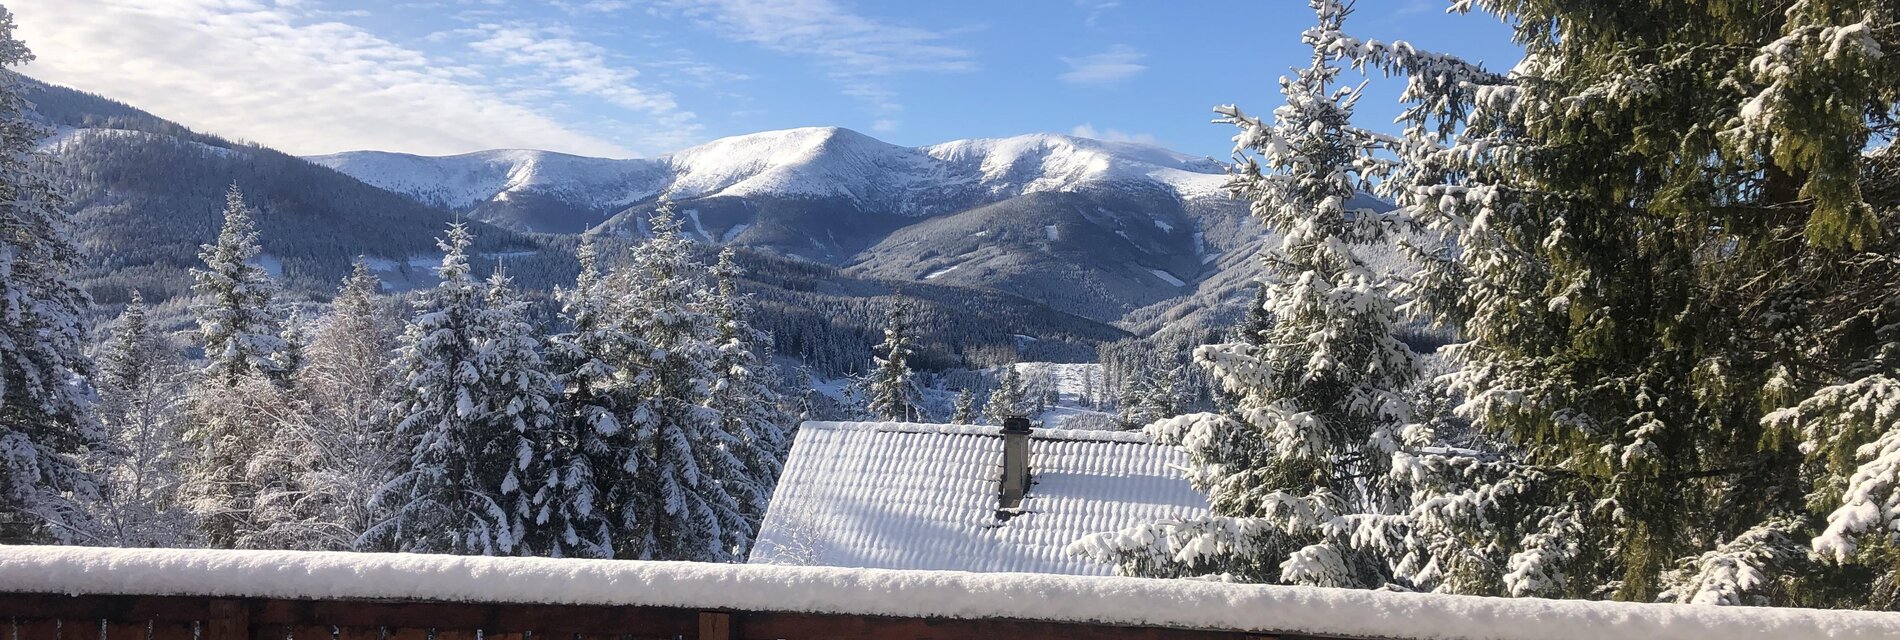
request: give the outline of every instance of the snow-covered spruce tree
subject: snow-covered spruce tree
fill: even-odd
[[[560,421],[554,424],[538,450],[537,468],[546,474],[534,495],[536,532],[526,543],[546,555],[557,557],[612,557],[612,536],[607,519],[611,509],[600,489],[628,472],[623,466],[630,458],[618,448],[626,443],[630,434],[623,430],[620,414],[634,403],[629,382],[637,375],[620,367],[636,352],[649,350],[626,329],[625,318],[616,312],[615,302],[593,241],[585,238],[578,252],[580,270],[574,287],[556,290],[563,322],[570,330],[549,339],[549,363],[561,388],[557,411]],[[596,459],[606,466],[595,467]]]
[[[91,363],[83,351],[89,341],[88,296],[69,279],[79,263],[79,251],[68,236],[70,221],[37,145],[49,132],[32,120],[32,106],[17,73],[0,68],[0,231],[0,339],[0,461],[0,512],[33,526],[26,539],[44,541],[85,541],[88,526],[83,506],[97,495],[94,477],[82,470],[80,457],[105,437],[89,413]],[[25,45],[15,37],[13,15],[0,7],[0,67],[15,67],[34,58]]]
[[[970,387],[964,387],[959,393],[955,402],[953,413],[951,420],[952,424],[966,425],[973,424],[982,416],[982,409],[974,389]]]
[[[714,341],[716,349],[712,386],[706,405],[719,413],[724,432],[737,439],[737,454],[745,466],[746,477],[727,483],[740,500],[754,534],[763,518],[780,473],[789,444],[786,434],[794,419],[783,408],[784,403],[772,381],[780,375],[770,360],[773,337],[750,324],[751,307],[745,295],[739,292],[737,279],[743,273],[734,262],[735,252],[729,248],[722,251],[710,272],[715,284],[706,302],[716,326]]]
[[[181,498],[182,471],[190,452],[181,441],[187,366],[175,346],[148,321],[146,304],[136,290],[130,302],[114,324],[111,338],[98,357],[98,402],[94,411],[105,431],[108,445],[93,452],[94,472],[101,482],[99,499],[92,505],[99,543],[119,547],[196,547],[197,525]]]
[[[1211,517],[1159,523],[1081,540],[1074,549],[1130,572],[1167,576],[1218,575],[1233,580],[1376,588],[1389,580],[1381,518],[1399,507],[1383,482],[1402,428],[1412,417],[1406,393],[1416,374],[1415,356],[1395,335],[1399,319],[1389,287],[1356,253],[1363,246],[1385,242],[1390,218],[1345,206],[1362,184],[1358,165],[1375,141],[1350,124],[1357,90],[1333,88],[1339,71],[1312,33],[1338,29],[1349,10],[1335,1],[1314,0],[1321,24],[1303,39],[1315,48],[1311,65],[1280,81],[1286,101],[1269,124],[1230,106],[1218,108],[1222,121],[1239,127],[1232,192],[1250,201],[1254,216],[1284,237],[1279,247],[1263,258],[1269,274],[1267,299],[1274,322],[1257,341],[1201,346],[1194,356],[1237,402],[1232,412],[1183,415],[1146,427],[1160,440],[1186,449],[1192,462],[1189,479],[1210,497]]]
[[[196,294],[208,299],[195,308],[206,359],[205,376],[217,384],[232,386],[242,377],[256,374],[275,375],[282,369],[274,356],[286,346],[279,334],[282,323],[273,302],[275,287],[264,269],[251,263],[261,253],[250,209],[237,185],[233,183],[228,190],[222,229],[214,244],[203,245],[200,256],[206,268],[193,270]]]
[[[378,296],[381,282],[360,258],[332,301],[329,313],[318,321],[305,351],[304,365],[295,370],[296,390],[308,401],[310,416],[303,429],[279,435],[285,457],[294,462],[293,478],[282,490],[259,496],[261,530],[251,538],[262,547],[310,550],[351,550],[378,517],[369,507],[377,489],[389,481],[408,458],[391,429],[390,412],[397,386],[388,355],[395,350],[398,328]]]
[[[1026,388],[1016,364],[1005,364],[1003,368],[1002,376],[988,399],[986,410],[992,423],[1000,425],[1005,418],[1029,416]]]
[[[502,485],[517,464],[514,433],[498,430],[483,392],[484,320],[482,292],[470,273],[467,249],[474,239],[466,227],[456,223],[438,245],[446,253],[437,272],[441,282],[425,296],[401,338],[396,364],[402,390],[394,411],[397,432],[410,447],[409,461],[395,478],[379,490],[371,505],[387,514],[363,533],[358,546],[391,548],[407,552],[497,555],[513,553],[518,541],[514,539],[512,503]]]
[[[260,252],[250,210],[235,183],[228,189],[222,229],[214,244],[202,245],[200,256],[206,267],[192,270],[196,292],[203,300],[194,307],[207,363],[191,393],[191,424],[184,437],[197,448],[186,485],[209,545],[222,548],[237,546],[240,537],[260,527],[252,518],[259,487],[254,482],[252,464],[262,464],[264,448],[281,446],[278,430],[291,422],[298,411],[288,404],[277,405],[268,400],[279,394],[262,392],[253,378],[282,381],[277,355],[286,347],[279,333],[282,324],[273,301],[275,286],[262,268],[250,263]]]
[[[296,381],[296,375],[307,363],[307,353],[309,338],[307,323],[293,310],[279,315],[284,318],[283,327],[279,336],[283,347],[271,356],[276,369],[276,376],[287,383]]]
[[[700,303],[705,285],[695,272],[691,245],[669,203],[663,203],[652,219],[652,236],[635,250],[632,265],[613,284],[621,296],[618,313],[629,320],[627,328],[644,343],[620,368],[629,374],[631,400],[620,417],[622,441],[610,449],[620,460],[594,463],[596,469],[617,469],[611,480],[602,483],[610,509],[616,558],[729,561],[745,557],[752,536],[744,504],[733,484],[747,481],[747,467],[737,454],[741,441],[724,430],[719,412],[706,406],[717,356],[715,323]]]
[[[1488,460],[1423,454],[1398,465],[1402,473],[1441,484],[1420,496],[1412,537],[1425,552],[1407,570],[1421,586],[1478,593],[1838,606],[1870,604],[1869,576],[1891,575],[1892,556],[1843,554],[1839,534],[1872,529],[1847,485],[1878,474],[1880,430],[1848,427],[1880,416],[1882,325],[1891,323],[1893,224],[1868,202],[1882,152],[1866,153],[1870,140],[1890,139],[1900,92],[1895,6],[1883,1],[1653,2],[1619,8],[1617,19],[1605,21],[1599,7],[1567,0],[1465,1],[1454,9],[1491,11],[1512,26],[1527,55],[1505,76],[1400,43],[1365,42],[1335,31],[1318,33],[1325,49],[1406,79],[1405,136],[1387,142],[1398,160],[1380,185],[1389,196],[1447,240],[1415,247],[1419,305],[1463,330],[1451,390],[1467,399],[1458,409],[1504,458]],[[1815,537],[1822,559],[1850,566],[1816,569],[1781,540]],[[1834,515],[1822,531],[1811,508]]]
[[[1117,413],[1115,423],[1117,428],[1123,430],[1133,430],[1142,428],[1159,418],[1150,418],[1144,414],[1146,404],[1145,387],[1138,378],[1131,376],[1124,381],[1118,396]]]
[[[573,445],[562,440],[560,417],[556,410],[558,390],[542,351],[539,331],[527,320],[527,305],[513,289],[510,279],[499,268],[490,279],[486,305],[481,314],[482,347],[477,363],[481,375],[477,384],[479,412],[489,424],[478,431],[493,438],[479,443],[478,460],[511,460],[512,466],[503,473],[498,493],[510,516],[511,539],[516,541],[515,552],[522,555],[553,555],[558,546],[564,552],[569,535],[568,523],[542,517],[535,498],[545,491],[565,488],[564,468],[541,466],[549,450]],[[545,549],[529,545],[529,541],[544,543]]]
[[[884,331],[884,341],[874,349],[873,370],[869,373],[867,411],[873,419],[908,422],[927,421],[921,391],[909,365],[909,360],[913,354],[915,338],[908,322],[909,309],[907,303],[900,299],[890,306]]]
[[[1900,254],[1900,152],[1890,144],[1868,155],[1867,180],[1863,188],[1875,210],[1881,234],[1860,253],[1833,266],[1826,296],[1806,328],[1820,335],[1806,343],[1803,355],[1819,363],[1810,369],[1824,386],[1811,390],[1799,387],[1798,377],[1772,381],[1767,393],[1787,394],[1776,403],[1784,406],[1762,417],[1773,438],[1794,440],[1809,461],[1810,485],[1809,506],[1825,517],[1820,532],[1808,542],[1814,556],[1841,573],[1808,588],[1827,595],[1801,598],[1802,604],[1864,606],[1891,611],[1900,606],[1900,539],[1895,539],[1900,513],[1900,447],[1900,294],[1900,263],[1891,258]],[[1873,573],[1871,580],[1854,579],[1862,570]]]

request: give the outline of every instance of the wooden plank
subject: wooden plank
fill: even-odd
[[[104,622],[101,618],[87,617],[82,619],[68,618],[62,618],[60,626],[60,636],[62,640],[103,640]]]
[[[704,611],[699,613],[699,640],[733,640],[732,617],[729,613],[713,611]]]
[[[383,631],[381,627],[369,626],[341,626],[338,630],[337,640],[383,640]]]
[[[326,624],[316,624],[312,625],[291,626],[289,636],[295,640],[334,640],[337,632],[337,628]]]
[[[149,632],[150,620],[136,622],[114,621],[108,623],[105,632],[105,640],[146,640]]]
[[[250,640],[250,628],[251,624],[249,608],[243,601],[227,599],[216,599],[209,602],[209,616],[202,628],[203,634],[202,640]]]
[[[450,629],[438,628],[434,630],[434,640],[476,640],[477,632],[473,629]]]
[[[150,640],[196,640],[196,624],[188,622],[168,622],[154,621],[151,627]]]
[[[600,637],[593,640],[617,640],[612,636],[629,635],[642,638],[695,637],[698,631],[698,611],[684,609],[651,607],[620,607],[553,605],[510,605],[496,607],[493,617],[482,627],[487,631],[497,633],[533,631],[535,640],[571,640],[574,633]]]
[[[16,621],[17,640],[59,640],[59,621],[48,619],[33,619]]]
[[[407,627],[409,628],[389,628],[385,629],[385,636],[386,640],[429,640],[429,631],[427,628]]]
[[[87,618],[130,622],[146,620],[185,622],[204,619],[208,614],[208,600],[204,598],[165,596],[71,596],[60,594],[0,593],[0,618],[11,617],[24,619]]]
[[[738,615],[732,637],[747,640],[768,640],[810,638],[824,638],[828,640],[943,640],[973,638],[1009,638],[1020,640],[1244,640],[1267,637],[1248,633],[1115,626],[1023,620],[969,620],[902,618],[870,616],[749,612]]]
[[[256,622],[296,626],[313,625],[329,625],[341,627],[375,627],[429,629],[439,627],[465,626],[476,629],[492,618],[494,606],[482,604],[402,602],[276,600],[263,601],[253,615]]]

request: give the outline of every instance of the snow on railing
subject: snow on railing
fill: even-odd
[[[377,601],[590,606],[745,615],[754,612],[930,621],[1017,621],[1053,625],[1266,634],[1282,633],[1335,638],[1550,640],[1611,638],[1736,639],[1900,638],[1900,614],[1888,613],[1489,598],[1149,579],[654,562],[264,551],[150,550],[17,546],[0,548],[0,625],[11,615],[18,625],[25,606],[45,607],[49,596],[177,596],[265,601]],[[348,625],[344,621],[300,619],[299,624]],[[721,637],[752,637],[726,629]],[[866,637],[903,637],[890,632]]]

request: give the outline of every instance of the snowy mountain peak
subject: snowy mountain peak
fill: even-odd
[[[1217,193],[1225,179],[1220,164],[1150,145],[1111,142],[1054,134],[1034,134],[1002,138],[961,140],[917,148],[897,146],[842,127],[806,127],[726,137],[653,159],[603,159],[532,150],[495,150],[437,158],[365,150],[307,158],[373,185],[443,207],[460,210],[525,198],[552,198],[572,208],[606,214],[663,194],[674,199],[780,197],[842,199],[864,210],[902,215],[922,215],[937,211],[944,202],[980,202],[1044,191],[1071,191],[1092,187],[1127,187],[1165,190],[1185,199]]]

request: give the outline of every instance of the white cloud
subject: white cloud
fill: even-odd
[[[107,95],[202,130],[255,141],[293,153],[307,154],[373,148],[428,154],[458,153],[497,147],[531,147],[594,155],[626,156],[632,153],[622,145],[577,131],[477,84],[479,71],[446,63],[348,24],[313,20],[290,7],[247,0],[14,0],[8,4],[18,18],[20,34],[40,57],[24,71],[41,79]],[[599,78],[582,75],[579,86]],[[665,103],[648,96],[650,106]]]
[[[1128,133],[1112,128],[1098,130],[1090,123],[1084,123],[1075,127],[1071,131],[1071,135],[1078,137],[1094,139],[1111,142],[1121,142],[1159,145],[1158,141],[1153,135],[1145,133]]]
[[[1104,85],[1117,83],[1128,79],[1145,71],[1147,67],[1139,62],[1146,56],[1128,46],[1118,45],[1105,52],[1076,58],[1062,57],[1061,61],[1068,65],[1070,69],[1058,77],[1061,81],[1072,84],[1087,85]]]
[[[899,129],[901,123],[893,119],[880,119],[873,122],[871,127],[874,132],[883,133],[888,133],[893,132]]]
[[[1113,0],[1076,0],[1077,6],[1085,11],[1084,26],[1091,28],[1098,27],[1103,16],[1110,10],[1120,7],[1121,2]]]
[[[692,141],[700,129],[694,114],[681,108],[672,93],[641,87],[637,80],[641,73],[636,68],[611,63],[608,50],[593,43],[572,39],[552,30],[517,24],[510,25],[487,23],[469,31],[475,38],[470,47],[514,67],[526,67],[536,71],[535,84],[547,84],[577,95],[591,96],[625,109],[642,112],[654,119],[652,132],[638,142],[650,150],[671,150]]]
[[[832,0],[661,0],[663,6],[680,12],[727,39],[753,44],[778,53],[814,58],[823,64],[828,75],[844,84],[844,93],[867,103],[875,113],[890,114],[903,110],[897,96],[880,79],[908,73],[966,72],[977,69],[974,52],[948,42],[947,35],[918,27],[890,24],[854,13]]]

